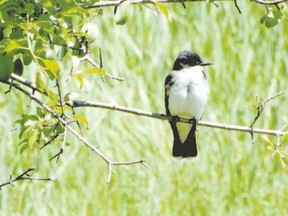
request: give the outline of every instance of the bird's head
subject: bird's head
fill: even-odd
[[[195,66],[207,66],[213,64],[210,62],[203,61],[197,53],[187,50],[181,52],[174,63],[173,71],[174,70],[180,70],[184,68]]]

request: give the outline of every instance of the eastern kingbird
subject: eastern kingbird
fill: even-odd
[[[174,63],[173,71],[168,74],[165,80],[165,101],[166,115],[173,117],[170,123],[173,132],[174,140],[172,153],[174,157],[197,157],[197,148],[195,135],[197,123],[202,117],[207,101],[209,93],[209,86],[205,74],[202,67],[210,65],[213,63],[203,61],[198,54],[191,51],[186,50],[181,52]],[[193,125],[185,123],[177,122],[178,117],[188,118],[193,120]]]

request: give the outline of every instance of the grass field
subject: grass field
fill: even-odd
[[[55,178],[53,182],[18,181],[14,187],[5,187],[0,193],[0,215],[180,215],[288,215],[288,175],[287,168],[282,167],[278,154],[271,158],[272,152],[267,150],[268,143],[259,135],[255,135],[253,145],[250,134],[209,128],[200,127],[197,136],[200,154],[196,161],[174,159],[171,155],[173,137],[168,122],[119,112],[101,109],[81,108],[76,111],[89,119],[89,130],[85,131],[87,139],[96,146],[113,161],[131,161],[145,158],[150,170],[139,165],[116,167],[110,184],[106,184],[109,169],[102,160],[71,136],[67,139],[71,144],[66,150],[58,163],[48,161],[60,148],[59,144],[54,144],[41,151],[37,150],[27,150],[20,155],[18,131],[11,131],[15,126],[14,122],[24,112],[33,112],[27,106],[29,99],[14,92],[0,97],[0,136],[1,144],[0,159],[1,169],[0,182],[8,181],[10,174],[16,175],[29,167],[36,167],[36,176]],[[256,114],[255,103],[256,96],[264,100],[282,91],[287,91],[288,57],[287,21],[282,23],[272,29],[268,29],[258,21],[266,12],[266,8],[249,2],[238,2],[243,14],[238,14],[233,2],[219,2],[218,8],[212,4],[200,3],[187,3],[184,10],[181,4],[167,5],[173,21],[170,25],[164,15],[159,15],[153,10],[144,7],[141,11],[135,6],[126,24],[122,26],[116,25],[112,9],[104,9],[104,15],[94,17],[94,23],[98,26],[99,34],[92,46],[92,57],[98,58],[98,47],[102,48],[104,68],[111,74],[125,78],[124,82],[106,79],[104,83],[100,78],[87,76],[89,87],[79,90],[71,80],[64,84],[63,92],[76,91],[80,95],[80,99],[98,101],[151,111],[164,114],[164,80],[179,52],[185,49],[194,50],[205,59],[215,63],[211,67],[205,68],[211,88],[209,100],[203,119],[206,121],[249,126]],[[287,94],[270,101],[254,127],[269,129],[279,129],[288,122],[287,104]],[[7,91],[7,86],[0,85],[1,92]],[[287,148],[285,141],[281,149]],[[269,137],[273,142],[275,137]]]

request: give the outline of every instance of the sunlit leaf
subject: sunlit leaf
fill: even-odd
[[[159,10],[164,14],[167,19],[170,24],[172,20],[171,19],[168,9],[166,5],[160,2],[154,2],[154,3]]]
[[[19,143],[17,144],[20,146],[26,143],[28,143],[28,139],[25,139],[23,140]]]
[[[94,67],[94,68],[87,69],[82,72],[85,74],[95,74],[102,75],[106,75],[106,73],[103,68],[98,68]]]
[[[83,123],[88,127],[89,122],[88,121],[83,115],[75,115],[77,114],[71,116],[71,117]]]
[[[22,49],[28,50],[28,45],[26,45],[27,43],[24,39],[20,40],[15,40],[7,39],[9,40],[4,40],[0,41],[0,46],[1,52],[11,52],[15,50]]]
[[[89,16],[89,14],[88,10],[87,10],[82,7],[75,6],[73,7],[72,7],[68,9],[63,10],[56,14],[57,17],[74,17],[76,16],[84,18],[88,16]]]
[[[269,139],[267,136],[262,136],[262,137],[270,146],[274,146],[274,145]]]
[[[50,99],[50,101],[46,104],[49,106],[57,105],[58,103],[58,95],[52,91],[48,90],[47,92],[48,96]]]
[[[73,76],[73,77],[75,81],[79,86],[81,89],[83,86],[84,80],[82,75],[81,74],[77,74]]]
[[[44,91],[44,86],[45,88],[44,83],[39,72],[37,72],[36,75],[36,83],[35,81],[36,85],[36,86],[39,90]]]
[[[28,136],[28,144],[31,149],[33,149],[35,145],[37,140],[38,140],[39,133],[38,130],[34,129],[35,130],[31,130]]]
[[[21,146],[20,151],[20,153],[23,153],[29,146],[28,142],[29,141],[25,142],[25,144]]]
[[[61,69],[59,65],[55,60],[46,59],[42,59],[38,61],[41,65],[45,73],[48,75],[49,79],[54,80],[56,77],[56,79],[59,78],[60,72]]]

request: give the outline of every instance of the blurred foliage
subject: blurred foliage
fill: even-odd
[[[37,87],[48,95],[38,96],[57,113],[61,114],[55,80],[59,82],[65,102],[75,98],[100,101],[164,113],[164,79],[173,66],[173,61],[181,50],[192,49],[215,64],[206,71],[211,87],[211,93],[203,120],[230,124],[249,125],[257,113],[258,102],[287,89],[287,54],[288,41],[286,37],[287,23],[283,17],[286,10],[281,6],[282,17],[273,5],[267,14],[266,8],[249,2],[238,2],[243,14],[239,15],[233,2],[219,2],[219,7],[201,2],[186,3],[186,10],[181,4],[131,5],[120,5],[115,13],[114,8],[96,9],[82,9],[98,1],[9,1],[0,1],[0,66],[0,80],[7,80],[13,72],[35,82]],[[114,161],[129,161],[145,157],[151,170],[140,167],[118,167],[110,185],[105,184],[108,172],[106,164],[68,134],[66,143],[73,143],[66,148],[58,163],[50,162],[50,158],[58,152],[61,145],[63,128],[49,114],[12,88],[9,94],[0,96],[0,140],[2,144],[0,154],[1,171],[0,182],[6,182],[10,174],[19,173],[29,167],[37,167],[36,176],[54,178],[55,182],[17,182],[14,187],[2,188],[0,199],[0,215],[218,215],[287,215],[287,168],[283,168],[287,160],[287,136],[283,137],[276,147],[274,136],[262,139],[255,135],[253,146],[249,134],[200,127],[198,135],[200,155],[197,161],[176,160],[171,157],[172,134],[168,123],[107,110],[83,108],[70,115],[71,121],[77,120],[90,130],[84,130],[84,136]],[[278,129],[287,123],[287,94],[268,103],[254,127]],[[99,46],[102,50],[103,68],[96,68],[81,60],[88,53],[94,60],[99,58]],[[105,78],[106,71],[124,78],[124,82],[106,79],[104,83],[99,75]],[[42,150],[38,150],[54,137],[55,141]],[[1,92],[7,91],[8,86],[0,85]],[[260,21],[267,26],[259,24],[259,18],[266,14]]]

